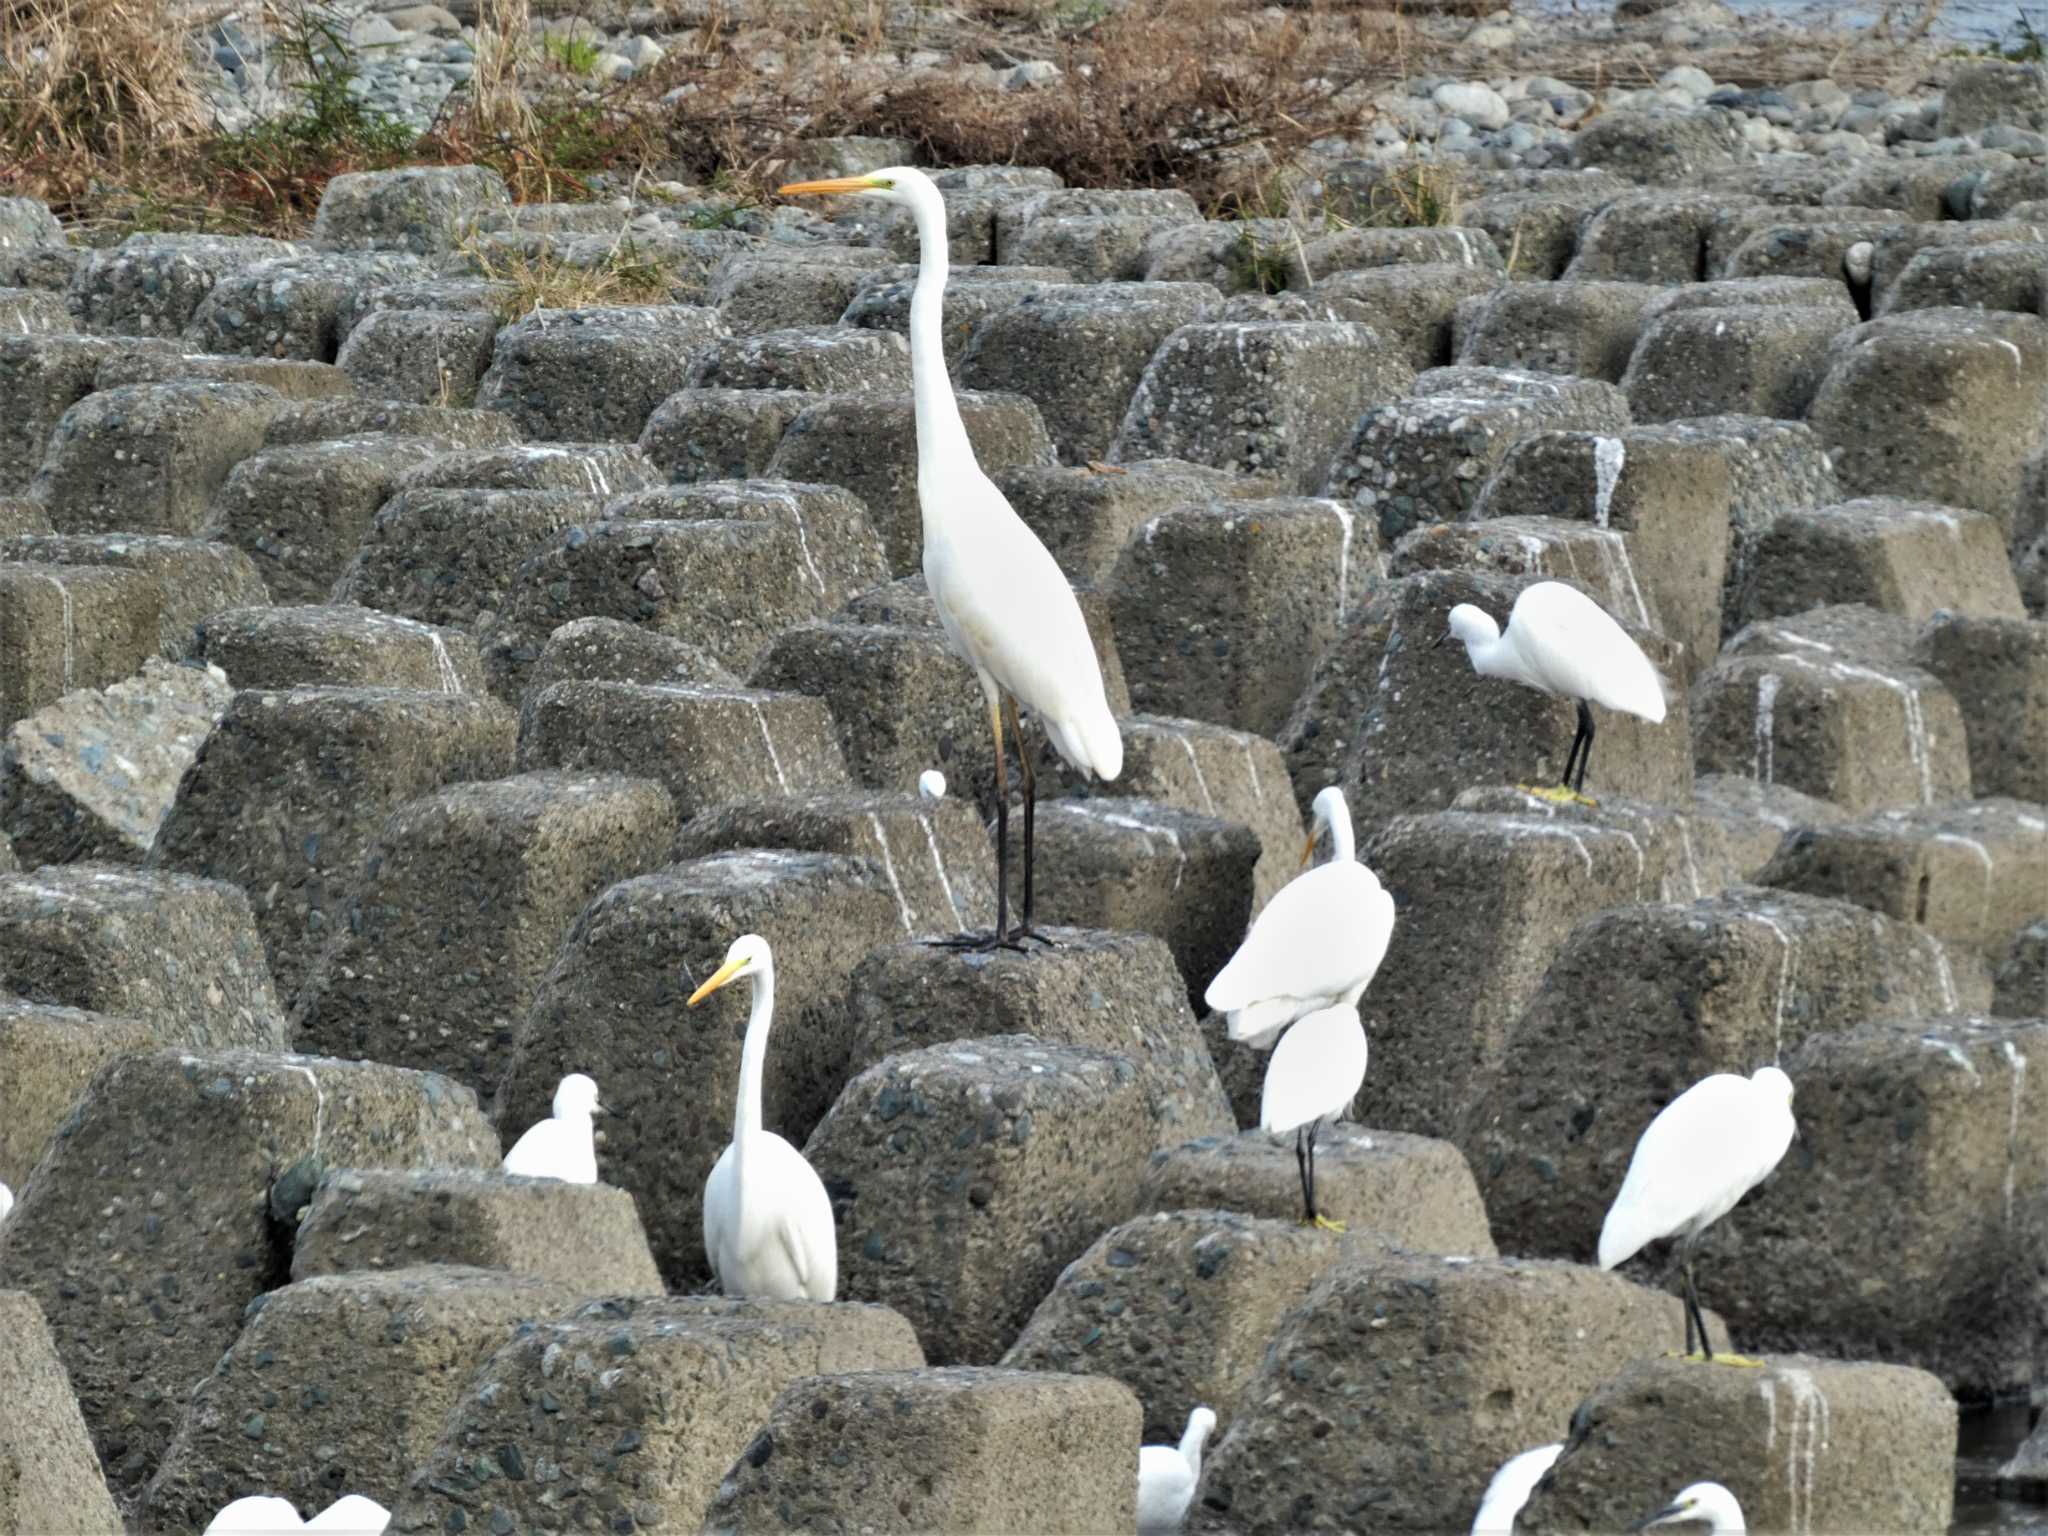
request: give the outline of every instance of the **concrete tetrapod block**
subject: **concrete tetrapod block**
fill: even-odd
[[[339,398],[352,392],[351,380],[336,367],[325,363],[238,356],[213,356],[174,350],[139,350],[113,356],[103,362],[96,376],[97,391],[106,392],[123,387],[175,384],[266,388],[289,402]]]
[[[1915,619],[1927,619],[1944,610],[1979,617],[2022,617],[2024,611],[2007,553],[2005,529],[1991,516],[1961,508],[1872,497],[1829,506],[1785,511],[1757,539],[1736,611],[1740,623],[1796,614],[1824,605],[1860,603]]]
[[[1087,1047],[1047,1043],[1027,1034],[960,1040],[891,1056],[855,1077],[811,1136],[804,1153],[834,1196],[842,1293],[884,1303],[908,1316],[928,1357],[937,1363],[989,1364],[1001,1357],[1065,1266],[1105,1229],[1134,1213],[1137,1179],[1155,1140],[1148,1093],[1131,1058]]]
[[[167,344],[154,340],[65,335],[31,335],[0,338],[0,445],[0,494],[27,493],[44,457],[52,432],[67,411],[95,389],[98,369],[105,360],[132,351],[166,351]]]
[[[1484,267],[1447,261],[1396,264],[1319,276],[1308,295],[1311,300],[1341,302],[1347,317],[1367,325],[1416,370],[1448,365],[1454,353],[1454,314],[1462,300],[1490,293],[1500,285],[1500,273]]]
[[[914,794],[853,790],[735,801],[695,816],[676,839],[673,856],[680,861],[741,849],[790,849],[867,858],[879,865],[886,879],[906,937],[947,935],[990,927],[995,919],[994,860],[987,831],[973,806],[950,796],[935,805]]]
[[[302,253],[253,262],[221,275],[193,313],[183,332],[183,344],[193,352],[333,363],[340,343],[339,318],[344,300],[358,291],[429,275],[417,257],[393,253],[375,254]]]
[[[146,574],[158,589],[159,652],[170,660],[183,660],[195,653],[197,624],[208,615],[227,609],[266,602],[270,594],[253,561],[243,552],[213,541],[157,535],[63,535],[44,532],[24,532],[0,541],[0,560],[63,566],[109,566]]]
[[[738,679],[697,647],[620,620],[591,618],[570,621],[551,634],[527,679],[526,698],[535,700],[556,682],[610,681],[651,684],[683,684],[736,685]]]
[[[404,1489],[408,1473],[427,1457],[468,1380],[516,1331],[565,1310],[588,1291],[583,1284],[445,1265],[422,1265],[380,1274],[323,1275],[285,1285],[261,1298],[236,1341],[194,1390],[178,1433],[135,1511],[144,1528],[192,1529],[240,1493],[255,1487],[315,1509],[345,1490],[389,1506]]]
[[[116,1056],[158,1044],[157,1032],[141,1020],[13,999],[0,999],[0,1180],[18,1193],[99,1069]]]
[[[645,873],[663,861],[676,824],[672,802],[662,787],[646,779],[540,772],[490,782],[453,785],[396,809],[378,832],[333,938],[311,969],[292,1019],[292,1040],[300,1050],[442,1072],[487,1094],[504,1070],[516,1027],[580,911],[617,880]]]
[[[907,1322],[885,1308],[858,1305],[672,1297],[611,1299],[587,1304],[513,1338],[476,1374],[393,1511],[393,1532],[511,1529],[620,1527],[696,1530],[726,1473],[773,1411],[778,1394],[797,1380],[848,1371],[914,1369],[924,1362]]]
[[[8,1404],[6,1419],[0,1422],[0,1536],[35,1536],[56,1530],[115,1532],[123,1529],[60,1358],[35,1298],[22,1291],[0,1291],[0,1328],[10,1345],[0,1356],[0,1400]]]
[[[0,1282],[31,1291],[43,1308],[116,1494],[138,1494],[174,1437],[188,1397],[243,1327],[245,1308],[287,1273],[290,1226],[326,1167],[492,1168],[500,1157],[497,1139],[469,1091],[435,1077],[380,1066],[260,1053],[168,1049],[121,1056],[101,1071],[0,1233]],[[119,1320],[147,1314],[154,1326],[136,1329]]]
[[[979,1036],[1027,1035],[1046,1042],[1122,1053],[1134,1064],[1146,1098],[1152,1145],[1161,1148],[1231,1129],[1229,1113],[1186,999],[1186,991],[1163,940],[1129,932],[1053,930],[1058,947],[1029,955],[1002,952],[964,955],[910,942],[873,950],[854,972],[847,994],[851,1071],[861,1071],[896,1054]]]
[[[819,401],[813,392],[795,389],[755,390],[683,388],[670,395],[650,415],[640,437],[638,447],[678,485],[701,480],[745,479],[764,476],[787,427],[802,411]]]
[[[1207,503],[1240,496],[1251,481],[1206,467],[1173,459],[1123,465],[1071,466],[1024,466],[997,477],[997,484],[1022,520],[1039,536],[1071,582],[1095,586],[1105,581],[1132,535],[1148,521],[1185,503]]]
[[[1655,422],[1721,414],[1745,414],[1792,419],[1802,418],[1821,382],[1833,338],[1858,322],[1854,309],[1834,306],[1755,305],[1736,308],[1677,308],[1647,322],[1619,382],[1627,394],[1633,414],[1638,421]]]
[[[1994,971],[1994,994],[1990,1012],[2000,1016],[2025,1018],[2048,1015],[2048,916],[2029,924],[2016,933]]]
[[[501,323],[495,313],[404,308],[373,310],[351,329],[333,361],[360,393],[376,398],[423,405],[471,406],[492,360]],[[516,424],[504,417],[508,439],[518,434]]]
[[[732,1536],[741,1532],[849,1527],[865,1532],[1032,1531],[1052,1536],[1085,1536],[1134,1526],[1136,1485],[1132,1462],[1142,1415],[1137,1401],[1123,1385],[1105,1378],[995,1369],[954,1368],[819,1375],[786,1387],[759,1435],[732,1466],[705,1517],[704,1532]]]
[[[509,205],[511,195],[497,172],[477,165],[346,173],[332,179],[324,189],[312,233],[315,243],[343,250],[391,250],[434,253],[456,250],[484,215]]]
[[[335,1274],[394,1271],[421,1264],[451,1265],[534,1276],[575,1288],[581,1295],[660,1296],[664,1290],[631,1194],[614,1187],[508,1175],[498,1171],[342,1169],[330,1170],[320,1182],[293,1238],[291,1276],[294,1281]]]
[[[471,489],[580,491],[605,497],[660,484],[663,476],[634,444],[612,442],[560,443],[513,442],[460,449],[442,454],[401,476],[400,489]]]
[[[1972,793],[1979,796],[2005,795],[2048,804],[2048,623],[2015,619],[1981,619],[1941,612],[1922,631],[1913,649],[1913,661],[1942,680],[1961,709],[1970,747]]]
[[[1639,1359],[1596,1387],[1571,1415],[1565,1451],[1516,1521],[1516,1530],[1536,1534],[1620,1529],[1664,1506],[1683,1486],[1710,1476],[1735,1494],[1749,1529],[1847,1536],[1878,1530],[1934,1536],[1949,1529],[1953,1506],[1956,1405],[1934,1377],[1902,1366],[1784,1355],[1769,1358],[1762,1373],[1667,1359]]]
[[[80,864],[0,876],[0,989],[31,1002],[90,1010],[142,1021],[167,1043],[200,1048],[281,1047],[284,1043],[283,1017],[245,896],[231,883],[162,872]]]
[[[697,358],[686,383],[691,389],[798,390],[818,393],[901,392],[912,384],[908,340],[894,331],[841,327],[829,322],[818,326],[773,330],[713,341]]]
[[[729,256],[713,273],[704,300],[717,309],[728,333],[747,336],[799,326],[827,326],[837,322],[858,291],[875,277],[875,269],[893,264],[889,254],[880,250],[831,247],[782,250],[771,248]]]
[[[0,562],[0,730],[56,702],[76,688],[104,688],[133,675],[156,650],[161,626],[157,588],[143,573],[102,567]]]
[[[1705,273],[1707,241],[1718,220],[1726,214],[1731,200],[1726,196],[1673,190],[1625,193],[1605,200],[1588,215],[1578,232],[1571,260],[1562,275],[1564,281],[1600,280],[1659,285],[1678,285],[1698,281]],[[1723,113],[1694,113],[1693,122],[1674,135],[1670,122],[1635,113],[1605,126],[1640,136],[1636,144],[1654,155],[1682,141],[1683,134],[1709,122],[1726,132]],[[1690,173],[1659,180],[1692,180]]]
[[[236,882],[255,895],[251,903],[281,998],[289,1004],[344,912],[365,851],[385,817],[398,806],[450,783],[501,778],[511,773],[516,727],[510,713],[487,697],[373,688],[304,687],[282,692],[240,691],[187,774],[158,837],[156,857],[166,868]]]
[[[1064,268],[955,268],[950,274],[942,305],[942,346],[950,377],[959,384],[961,363],[977,327],[986,318],[1030,298],[1053,295],[1068,285],[1071,276]],[[867,275],[835,319],[848,326],[908,333],[910,303],[915,284],[916,268],[895,267]]]
[[[1304,1300],[1281,1322],[1220,1443],[1212,1441],[1187,1523],[1189,1531],[1269,1536],[1282,1532],[1373,1530],[1439,1532],[1468,1528],[1491,1474],[1509,1457],[1556,1436],[1584,1395],[1637,1357],[1658,1353],[1680,1334],[1681,1302],[1591,1268],[1549,1262],[1421,1256],[1359,1243],[1317,1279]]]
[[[1460,1139],[1476,1173],[1497,1238],[1512,1252],[1576,1257],[1593,1253],[1605,1211],[1620,1187],[1638,1137],[1665,1104],[1708,1073],[1785,1064],[1801,1042],[1878,1018],[1917,1018],[1984,1006],[1989,990],[1983,979],[1960,986],[1948,957],[1933,935],[1840,901],[1740,886],[1705,902],[1620,906],[1583,921],[1557,951],[1526,1011],[1513,1023],[1491,1073],[1474,1086]],[[1775,1176],[1798,1177],[1805,1155],[1795,1150]],[[1889,1209],[1891,1192],[1873,1184],[1872,1193]]]
[[[406,618],[352,605],[262,606],[223,609],[202,621],[197,630],[199,659],[220,668],[237,689],[286,690],[303,686],[372,687],[475,695],[483,691],[483,672],[473,638],[459,630],[443,630]]]
[[[604,1179],[635,1194],[662,1274],[675,1289],[698,1283],[706,1273],[701,1224],[703,1182],[730,1137],[749,996],[745,987],[729,988],[688,1013],[684,1002],[742,932],[767,937],[776,960],[776,1012],[764,1089],[764,1123],[798,1146],[841,1091],[849,1057],[845,1002],[849,976],[864,955],[901,934],[896,906],[881,871],[872,862],[822,854],[758,850],[709,857],[615,884],[589,905],[572,929],[519,1029],[513,1059],[496,1097],[495,1116],[502,1125],[524,1127],[547,1115],[557,1083],[569,1071],[585,1071],[598,1082],[608,1110],[599,1162]]]
[[[1506,283],[1468,301],[1472,308],[1458,315],[1456,360],[1466,365],[1595,378],[1619,384],[1644,326],[1646,308],[1664,290],[1650,283],[1568,280],[1545,283]]]
[[[111,247],[94,249],[73,275],[67,297],[84,327],[94,332],[174,338],[180,335],[216,282],[227,274],[260,261],[295,255],[298,248],[288,242],[260,237],[152,232],[132,235]]]
[[[576,442],[638,439],[651,414],[671,393],[690,384],[695,361],[720,339],[723,330],[715,310],[695,305],[654,305],[538,311],[496,332],[493,360],[476,389],[477,406],[509,414],[525,436],[534,440]]]

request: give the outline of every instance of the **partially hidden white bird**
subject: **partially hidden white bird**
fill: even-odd
[[[1631,1530],[1644,1530],[1655,1526],[1680,1522],[1706,1524],[1708,1536],[1746,1536],[1746,1525],[1743,1512],[1735,1496],[1723,1485],[1713,1482],[1699,1482],[1687,1486],[1667,1505],[1638,1522]]]
[[[506,1173],[586,1184],[598,1183],[592,1115],[604,1112],[594,1080],[579,1072],[561,1078],[552,1102],[552,1117],[533,1124],[504,1157],[502,1166]]]
[[[308,1532],[318,1532],[330,1536],[381,1536],[390,1522],[390,1514],[386,1508],[367,1496],[352,1494],[343,1497],[306,1522],[304,1529]]]
[[[1676,1238],[1682,1265],[1686,1310],[1686,1356],[1692,1356],[1695,1328],[1702,1358],[1714,1360],[1694,1277],[1694,1255],[1701,1236],[1778,1166],[1795,1135],[1792,1080],[1778,1067],[1766,1066],[1747,1077],[1723,1072],[1703,1078],[1664,1107],[1640,1136],[1621,1187],[1603,1223],[1597,1252],[1601,1269],[1611,1270],[1653,1241]],[[1757,1364],[1737,1356],[1722,1356],[1724,1363]]]
[[[742,975],[752,980],[751,1009],[743,1045],[732,1142],[723,1150],[704,1186],[703,1230],[706,1249],[719,1286],[726,1296],[832,1301],[836,1293],[837,1265],[836,1228],[830,1198],[818,1174],[788,1141],[763,1127],[762,1082],[774,1001],[774,965],[768,941],[749,933],[733,941],[723,964],[688,1000],[691,1008]]]
[[[1498,1469],[1485,1491],[1470,1536],[1513,1536],[1515,1521],[1537,1484],[1558,1458],[1564,1448],[1562,1443],[1554,1443],[1523,1452],[1511,1458]]]
[[[1514,601],[1505,633],[1487,612],[1471,604],[1458,604],[1449,611],[1447,632],[1436,644],[1454,637],[1463,643],[1475,672],[1484,677],[1498,677],[1577,702],[1577,728],[1558,789],[1533,791],[1553,799],[1581,798],[1595,729],[1591,703],[1660,724],[1666,717],[1667,701],[1664,680],[1639,646],[1599,604],[1579,590],[1562,582],[1542,581],[1525,588]]]
[[[944,798],[947,787],[947,781],[943,773],[935,769],[927,769],[920,774],[917,782],[919,797],[926,801],[937,801]]]
[[[1074,592],[1049,551],[979,467],[950,383],[943,352],[943,296],[948,270],[946,211],[940,191],[923,171],[895,166],[863,175],[794,183],[779,188],[783,195],[855,195],[908,207],[916,226],[920,253],[909,318],[925,580],[951,648],[973,667],[984,694],[996,750],[998,892],[995,930],[938,941],[952,948],[1021,948],[1025,938],[1051,942],[1032,928],[1035,778],[1018,711],[1031,711],[1063,761],[1082,774],[1114,781],[1123,767],[1123,739],[1107,701],[1100,664]],[[1017,741],[1024,800],[1022,921],[1008,930],[1008,783],[1002,735],[1006,712]]]
[[[1140,1448],[1138,1470],[1137,1525],[1139,1536],[1169,1536],[1180,1531],[1198,1485],[1204,1443],[1215,1427],[1217,1417],[1208,1406],[1198,1406],[1191,1412],[1179,1445],[1144,1446]]]
[[[13,1192],[4,1182],[0,1182],[0,1221],[6,1220],[14,1206],[15,1200]]]
[[[220,1510],[205,1529],[203,1536],[286,1536],[305,1530],[305,1525],[291,1501],[272,1496],[245,1496],[234,1500]]]

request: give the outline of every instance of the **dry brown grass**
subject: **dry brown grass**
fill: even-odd
[[[208,131],[212,115],[195,82],[184,31],[167,0],[0,0],[0,162],[14,169],[81,155],[118,160],[192,139]]]
[[[500,318],[508,323],[539,310],[560,310],[666,302],[670,295],[670,273],[660,264],[641,258],[628,240],[619,241],[600,264],[574,265],[552,254],[530,255],[522,251],[472,241],[463,251],[480,276],[500,287],[495,306]]]

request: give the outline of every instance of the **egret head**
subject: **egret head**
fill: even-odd
[[[585,1074],[574,1073],[566,1076],[559,1083],[552,1103],[552,1112],[555,1119],[587,1118],[603,1111],[595,1081]]]
[[[1740,1507],[1733,1495],[1721,1484],[1702,1481],[1685,1487],[1668,1505],[1639,1521],[1630,1530],[1643,1530],[1659,1525],[1693,1521],[1723,1525],[1731,1513],[1739,1523]]]
[[[1440,646],[1447,639],[1455,638],[1464,644],[1469,651],[1475,645],[1491,644],[1500,638],[1500,627],[1489,614],[1474,605],[1460,603],[1451,609],[1448,616],[1448,632],[1435,643]]]
[[[767,940],[756,934],[745,934],[733,942],[721,967],[694,992],[688,1001],[688,1006],[693,1008],[707,997],[742,976],[757,975],[768,970],[773,962]]]
[[[1781,1095],[1788,1106],[1793,1101],[1794,1085],[1788,1075],[1775,1066],[1767,1066],[1757,1070],[1752,1076],[1751,1082],[1758,1087]]]
[[[1313,856],[1315,847],[1324,832],[1334,824],[1341,815],[1348,823],[1348,806],[1341,788],[1332,784],[1317,793],[1311,804],[1312,819],[1300,862],[1301,867],[1306,867]]]
[[[783,185],[777,191],[784,196],[856,196],[909,205],[925,194],[936,195],[937,189],[925,173],[910,167],[889,167],[859,175],[824,179]]]
[[[1216,1425],[1216,1416],[1213,1410],[1206,1406],[1199,1406],[1191,1412],[1185,1433],[1186,1438],[1191,1439],[1198,1448],[1214,1430]]]

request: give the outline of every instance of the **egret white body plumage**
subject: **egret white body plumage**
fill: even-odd
[[[305,1525],[292,1502],[273,1496],[245,1496],[234,1500],[220,1510],[205,1529],[203,1536],[289,1536],[305,1529]]]
[[[1180,1530],[1198,1485],[1204,1441],[1215,1427],[1216,1417],[1212,1409],[1201,1405],[1192,1411],[1178,1446],[1141,1446],[1138,1471],[1137,1526],[1140,1536],[1170,1536]]]
[[[1018,709],[1030,710],[1063,760],[1082,774],[1113,781],[1122,770],[1123,742],[1107,699],[1095,647],[1070,584],[1045,546],[980,468],[961,417],[942,354],[943,295],[949,266],[945,204],[937,187],[923,172],[897,166],[864,175],[785,185],[784,195],[857,195],[909,207],[919,239],[919,269],[910,304],[910,335],[923,547],[921,568],[950,647],[973,667],[985,697],[996,746],[998,806],[998,910],[995,931],[984,937],[960,935],[958,947],[1015,946],[1032,932],[1035,783],[1030,754],[1020,738],[1017,751],[1024,784],[1024,883],[1021,922],[1014,934],[1007,931],[1008,787],[1002,740],[1005,711],[1019,734]]]
[[[943,773],[935,769],[929,769],[920,773],[918,781],[918,792],[921,799],[928,801],[936,801],[944,798],[947,788],[947,781]]]
[[[1488,613],[1471,604],[1458,604],[1448,613],[1449,636],[1463,642],[1476,674],[1509,680],[1578,703],[1578,725],[1563,777],[1563,789],[1581,794],[1595,730],[1590,703],[1660,724],[1667,714],[1665,682],[1640,647],[1598,603],[1574,587],[1553,580],[1527,586],[1515,600],[1505,633]]]
[[[1680,1243],[1687,1307],[1687,1355],[1696,1326],[1703,1354],[1712,1358],[1693,1274],[1693,1254],[1700,1237],[1778,1166],[1795,1135],[1792,1082],[1781,1069],[1766,1066],[1748,1077],[1716,1073],[1693,1085],[1658,1112],[1637,1143],[1620,1190],[1604,1220],[1597,1251],[1601,1268],[1612,1269],[1652,1242],[1671,1237]]]
[[[1638,1522],[1632,1529],[1640,1530],[1671,1523],[1705,1524],[1708,1536],[1746,1536],[1746,1525],[1743,1512],[1737,1499],[1725,1486],[1712,1482],[1701,1482],[1687,1486],[1666,1506]]]
[[[598,1183],[592,1116],[602,1111],[595,1082],[585,1074],[575,1073],[562,1078],[554,1095],[551,1118],[537,1122],[524,1133],[502,1160],[504,1171],[512,1174],[586,1184]]]
[[[830,1301],[836,1296],[837,1256],[835,1223],[830,1198],[816,1172],[788,1141],[763,1127],[762,1083],[774,1002],[774,969],[771,948],[760,935],[747,934],[734,941],[722,966],[689,999],[690,1008],[739,977],[751,978],[753,995],[743,1046],[732,1142],[723,1150],[705,1184],[703,1223],[705,1246],[720,1289],[729,1297]]]
[[[1471,1530],[1471,1536],[1513,1536],[1515,1521],[1534,1489],[1562,1452],[1563,1443],[1554,1443],[1521,1453],[1503,1464],[1490,1481]]]
[[[1342,791],[1332,785],[1316,795],[1305,861],[1325,827],[1332,843],[1329,862],[1300,874],[1280,890],[1259,914],[1234,955],[1205,990],[1209,1008],[1225,1014],[1228,1039],[1268,1050],[1287,1026],[1313,1012],[1338,1005],[1355,1005],[1384,959],[1394,924],[1394,903],[1370,869],[1356,860],[1352,823]]]
[[[363,1495],[351,1494],[343,1497],[307,1521],[304,1528],[308,1532],[318,1532],[330,1536],[381,1536],[390,1522],[389,1512],[382,1505]]]
[[[0,1221],[6,1220],[15,1204],[15,1197],[12,1191],[4,1182],[0,1182]]]

